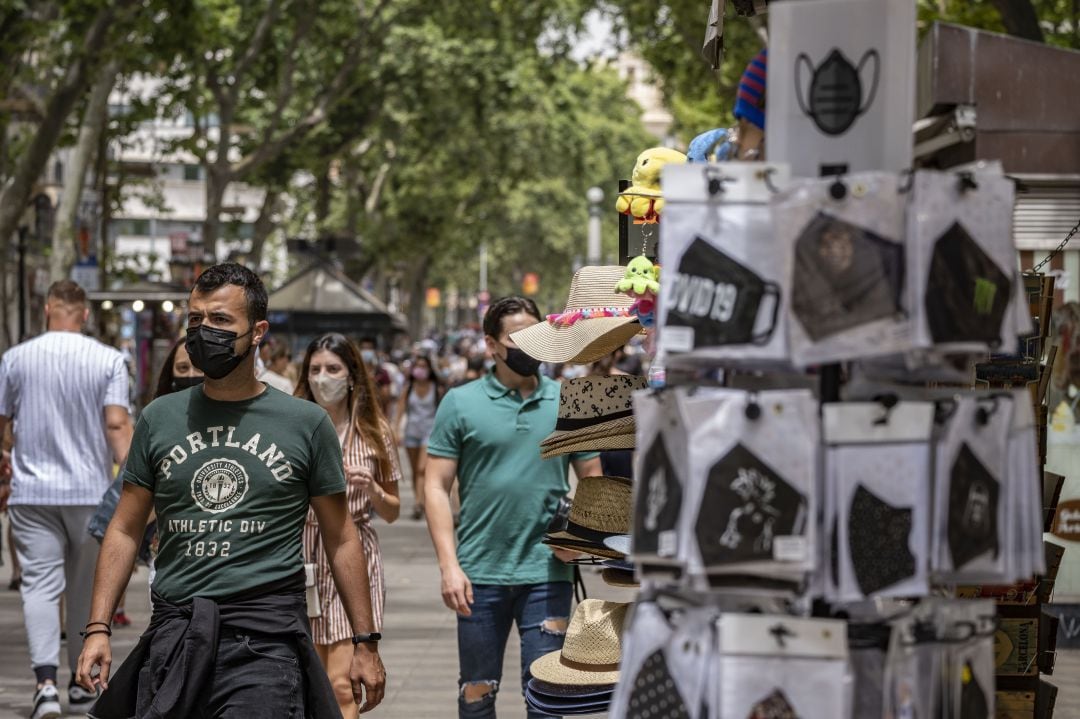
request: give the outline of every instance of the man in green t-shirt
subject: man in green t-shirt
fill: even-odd
[[[562,561],[568,553],[546,547],[541,541],[562,497],[569,492],[567,472],[571,460],[578,477],[599,475],[602,469],[596,452],[541,460],[539,445],[556,427],[560,384],[538,374],[539,363],[514,345],[509,335],[541,321],[537,305],[527,298],[507,297],[490,306],[484,320],[485,339],[495,362],[493,373],[450,391],[440,404],[429,444],[425,486],[427,519],[441,569],[443,602],[458,614],[459,678],[459,717],[494,717],[505,648],[512,625],[517,624],[521,640],[522,691],[530,678],[528,668],[539,656],[561,648],[572,598],[571,569]],[[461,511],[456,546],[449,495],[455,476],[460,482]]]
[[[341,447],[329,416],[316,404],[293,398],[255,380],[254,350],[268,331],[266,291],[258,277],[247,268],[231,263],[211,267],[198,278],[190,297],[187,349],[193,363],[206,374],[204,384],[158,398],[141,413],[126,464],[124,492],[101,547],[86,638],[78,669],[78,681],[88,689],[105,689],[91,714],[96,717],[164,716],[250,717],[255,705],[261,717],[341,716],[314,650],[306,612],[301,536],[309,504],[314,509],[337,587],[354,631],[353,693],[363,713],[381,702],[385,680],[373,625],[364,551],[347,509]],[[151,510],[156,514],[160,546],[153,585],[154,607],[150,628],[110,682],[109,621],[129,575]]]

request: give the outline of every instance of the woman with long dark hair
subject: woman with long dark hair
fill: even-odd
[[[380,407],[373,383],[357,347],[343,335],[331,332],[314,340],[306,351],[294,396],[316,402],[327,411],[337,431],[343,453],[349,508],[362,540],[367,562],[375,631],[381,631],[385,595],[380,547],[369,517],[372,510],[389,523],[396,520],[400,512],[398,485],[401,476],[392,434]],[[357,715],[349,674],[353,654],[352,629],[337,591],[326,555],[321,546],[315,513],[309,510],[304,532],[305,562],[314,564],[320,616],[311,618],[313,638],[345,719],[354,719]]]
[[[397,421],[404,424],[404,443],[411,470],[415,506],[412,515],[412,519],[420,519],[424,512],[424,499],[423,486],[427,455],[427,444],[433,428],[436,410],[446,390],[429,355],[419,354],[412,359],[406,387],[399,400],[396,413]]]

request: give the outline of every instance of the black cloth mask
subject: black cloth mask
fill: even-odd
[[[746,719],[799,719],[787,698],[779,688],[774,691],[755,705]]]
[[[241,355],[234,354],[237,340],[252,333],[253,329],[241,335],[231,331],[213,328],[201,323],[198,327],[188,327],[185,346],[193,365],[203,372],[207,377],[217,380],[225,377],[238,367],[251,352],[253,344]]]
[[[884,238],[871,231],[820,212],[804,229],[796,243],[794,281],[792,292],[792,310],[809,337],[815,342],[852,328],[903,314],[902,297],[904,286],[904,250],[902,245]]]
[[[626,719],[691,719],[691,715],[669,670],[662,650],[657,650],[647,658],[638,673],[631,688]]]
[[[504,361],[508,368],[517,375],[524,377],[528,377],[535,376],[539,370],[542,361],[534,359],[519,348],[503,345],[508,352]]]
[[[951,471],[947,520],[947,535],[953,566],[958,569],[974,559],[990,551],[997,557],[999,552],[998,529],[998,506],[1001,486],[965,443],[961,449]]]
[[[682,487],[665,445],[662,435],[658,433],[644,458],[642,476],[636,479],[638,483],[633,525],[633,547],[635,553],[659,555],[661,547],[660,540],[661,534],[675,530],[679,516],[682,500]],[[665,551],[663,556],[671,556],[675,553]]]
[[[694,328],[694,348],[744,344],[762,345],[769,341],[775,329],[781,301],[781,290],[777,284],[765,281],[752,271],[715,247],[702,237],[698,235],[682,255],[677,273],[666,281],[668,285],[666,325]],[[771,298],[772,306],[767,317],[767,325],[755,333],[759,312],[766,298]]]
[[[890,505],[860,484],[852,500],[848,523],[849,550],[856,580],[863,595],[867,596],[913,576],[916,571],[916,561],[909,548],[909,538],[912,532],[913,512],[911,508],[897,508]]]
[[[739,562],[771,560],[773,556],[773,538],[801,533],[805,523],[806,498],[742,445],[738,444],[710,469],[695,526],[695,532],[705,567]]]
[[[925,298],[926,314],[931,335],[935,343],[960,342],[984,342],[993,348],[1000,344],[1002,326],[1012,293],[1012,280],[984,251],[959,223],[954,223],[935,243],[929,273]]]
[[[989,706],[985,691],[978,682],[971,664],[967,662],[964,666],[961,681],[961,690],[959,719],[990,719]]]
[[[189,377],[178,377],[173,378],[172,385],[172,391],[175,392],[197,386],[203,383],[205,378],[203,376]]]

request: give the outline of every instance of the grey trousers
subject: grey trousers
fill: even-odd
[[[15,547],[22,569],[21,593],[32,667],[58,666],[61,639],[60,598],[64,595],[69,666],[74,672],[82,645],[79,635],[88,621],[95,568],[100,544],[88,533],[88,524],[97,507],[91,506],[64,506],[17,505],[8,507]]]

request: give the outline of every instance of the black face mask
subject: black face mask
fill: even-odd
[[[639,671],[630,690],[629,704],[626,715],[627,719],[642,719],[661,716],[672,719],[690,719],[691,715],[669,670],[662,650],[657,650],[646,659]]]
[[[190,388],[202,384],[205,378],[202,376],[197,376],[195,377],[174,377],[172,384],[172,391],[175,392]]]
[[[893,507],[860,484],[852,500],[848,522],[849,550],[856,580],[862,593],[867,596],[915,575],[916,571],[916,560],[909,548],[909,541],[913,526],[913,510],[909,507]]]
[[[508,352],[504,361],[507,367],[513,372],[523,377],[528,377],[535,376],[539,370],[542,361],[534,359],[519,348],[503,345]]]
[[[959,223],[954,223],[935,243],[927,284],[925,300],[928,322],[932,338],[937,343],[969,341],[985,342],[992,348],[1000,344],[1002,326],[1012,292],[1012,279],[1006,275]]]
[[[964,444],[952,468],[949,495],[947,536],[954,568],[958,569],[991,550],[995,559],[999,553],[998,530],[998,508],[1000,485],[968,446]]]
[[[769,560],[773,558],[773,541],[775,537],[801,534],[805,524],[805,497],[739,443],[713,467],[709,473],[696,524],[695,531],[704,564],[708,567],[739,562]]]
[[[203,372],[207,377],[217,380],[225,377],[238,367],[251,352],[251,346],[241,355],[234,354],[237,340],[252,333],[253,329],[241,335],[231,331],[217,329],[204,325],[189,327],[187,331],[186,348],[193,365]]]
[[[670,557],[674,555],[669,546],[661,547],[661,536],[669,534],[675,529],[682,505],[682,486],[671,461],[662,436],[658,434],[645,456],[643,464],[643,475],[638,480],[633,528],[633,545],[635,553]]]
[[[794,282],[792,290],[792,309],[809,338],[816,341],[865,324],[901,315],[903,311],[901,300],[904,287],[904,252],[901,244],[887,240],[868,230],[819,212],[804,229],[796,243]]]
[[[691,327],[694,332],[694,348],[742,344],[762,345],[768,342],[775,328],[781,300],[779,285],[765,281],[755,273],[712,245],[702,237],[698,235],[682,255],[677,274],[671,279],[667,297],[668,312],[665,325]],[[755,334],[759,311],[766,297],[772,300],[771,314],[767,316],[768,323]]]

